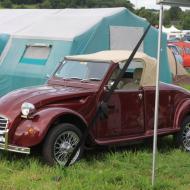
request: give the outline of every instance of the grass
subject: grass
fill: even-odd
[[[190,85],[188,84],[181,84],[180,86],[188,90],[190,90]]]
[[[43,189],[50,190],[54,189],[67,190],[71,190],[75,189],[80,190],[125,190],[123,189],[132,190],[151,190],[151,175],[152,153],[152,143],[142,143],[144,144],[121,148],[114,150],[101,150],[93,152],[87,152],[82,160],[70,167],[66,169],[58,167],[50,167],[42,163],[40,156],[23,156],[16,154],[1,152],[0,157],[0,189],[7,190],[22,190]],[[172,138],[165,138],[159,141],[159,147],[157,175],[157,182],[155,190],[171,190],[175,189],[182,190],[190,190],[190,157],[189,153],[174,148]]]
[[[24,156],[24,155],[2,152],[0,150],[0,190],[44,190],[42,189],[49,190],[102,190],[152,190],[151,183],[152,150],[152,143],[146,141],[145,143],[138,145],[133,145],[133,146],[109,150],[107,149],[90,152],[86,152],[83,159],[71,167],[65,169],[57,166],[53,167],[50,167],[44,164],[39,156],[35,155]],[[158,141],[158,159],[156,185],[154,190],[190,190],[190,153],[185,152],[175,148],[171,137],[166,137]],[[185,88],[190,89],[190,86],[186,85]]]

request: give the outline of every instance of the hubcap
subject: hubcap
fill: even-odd
[[[61,165],[65,165],[69,157],[78,143],[80,139],[79,138],[79,137],[75,132],[71,131],[66,131],[62,133],[56,138],[54,145],[54,157],[57,162]],[[73,164],[77,159],[80,153],[80,149],[79,149],[76,154],[72,160],[70,164]]]
[[[182,136],[183,144],[185,149],[189,151],[190,151],[190,123],[187,123],[183,131]]]

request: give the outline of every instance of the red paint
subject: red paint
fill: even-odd
[[[190,43],[189,42],[185,42],[179,41],[181,42],[173,42],[173,44],[174,44],[181,48],[181,55],[183,59],[183,63],[184,67],[190,67]]]
[[[19,90],[10,93],[0,99],[0,115],[6,116],[9,120],[9,144],[27,147],[31,147],[40,143],[45,138],[48,131],[59,118],[63,118],[69,115],[78,118],[86,128],[92,119],[98,106],[101,101],[103,96],[107,93],[104,87],[107,83],[113,71],[117,64],[113,63],[103,81],[99,82],[86,83],[82,83],[79,81],[65,81],[54,77],[44,86]],[[96,126],[91,132],[91,138],[93,143],[101,145],[119,144],[134,141],[141,140],[145,138],[153,136],[154,107],[155,87],[146,87],[136,90],[116,90],[112,96],[108,103],[109,113],[108,119],[98,119]],[[185,116],[190,114],[190,94],[182,88],[172,85],[161,83],[160,86],[160,108],[158,134],[163,135],[171,134],[179,131],[181,123]],[[33,119],[25,119],[21,118],[21,106],[23,102],[29,102],[35,105],[36,111],[33,116]],[[30,128],[35,130],[29,133]]]

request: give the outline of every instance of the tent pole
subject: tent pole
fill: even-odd
[[[162,33],[162,29],[163,11],[163,5],[160,5],[159,25],[159,30],[158,45],[157,60],[157,64],[156,81],[156,85],[155,100],[155,104],[154,121],[154,135],[153,148],[153,152],[152,169],[152,186],[156,185],[155,184],[156,171],[156,165],[157,147],[157,134],[158,124],[159,106],[159,82],[160,68],[161,50]]]

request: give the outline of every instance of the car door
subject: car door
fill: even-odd
[[[120,135],[125,135],[123,136],[134,134],[138,134],[144,132],[144,110],[143,95],[143,91],[140,89],[123,89],[121,90],[116,90],[112,97],[117,96],[118,96],[120,109],[121,120]],[[113,103],[112,100],[108,103],[110,104]],[[118,107],[117,103],[116,105],[116,109]]]
[[[144,132],[144,100],[143,91],[139,86],[142,73],[143,69],[141,68],[133,68],[133,72],[128,73],[126,70],[126,79],[124,76],[118,85],[118,89],[113,92],[110,99],[107,104],[108,108],[108,118],[100,120],[97,126],[97,133],[99,138],[112,138],[131,135],[135,134],[139,134]],[[113,79],[118,71],[112,74],[111,80]],[[136,66],[140,64],[135,63]],[[127,78],[128,76],[132,78]]]
[[[100,119],[98,122],[97,130],[98,138],[106,138],[132,135],[133,134],[139,134],[144,132],[144,110],[143,95],[143,91],[140,89],[133,89],[129,90],[116,90],[112,95],[107,105],[108,105],[108,118],[104,119]]]
[[[159,99],[159,109],[158,128],[160,130],[164,130],[170,128],[172,128],[173,124],[173,122],[172,117],[173,119],[174,104],[173,100],[174,98],[172,93],[173,92],[168,89],[164,87],[164,84],[160,84]],[[146,119],[145,117],[146,132],[151,131],[153,130],[154,126],[154,119],[155,101],[155,87],[145,87],[144,90],[144,99],[145,105]]]

